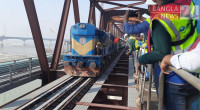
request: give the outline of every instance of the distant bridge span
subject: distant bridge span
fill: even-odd
[[[33,38],[28,37],[30,38],[26,37],[16,37],[4,36],[0,36],[0,45],[3,45],[3,40],[14,39],[16,39],[21,40],[25,42],[27,40],[33,40]],[[56,39],[47,38],[43,38],[43,40],[52,41],[56,41]],[[66,40],[64,40],[64,42],[69,42]]]
[[[25,41],[26,40],[33,40],[33,38],[23,37],[16,37],[4,36],[0,36],[0,39],[1,41],[9,39],[17,39]],[[43,39],[43,40],[54,41],[56,41],[56,39],[44,38]]]

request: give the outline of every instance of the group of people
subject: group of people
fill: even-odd
[[[200,55],[200,33],[200,22],[195,18],[190,17],[184,19],[184,20],[180,18],[179,20],[167,19],[164,20],[157,17],[145,20],[141,16],[139,12],[138,13],[137,21],[129,21],[129,9],[124,16],[124,29],[125,33],[130,34],[130,36],[125,38],[129,44],[130,50],[128,54],[131,54],[135,49],[135,41],[141,38],[137,37],[133,35],[143,33],[148,36],[147,40],[143,44],[147,43],[148,53],[143,55],[138,58],[137,68],[140,72],[141,68],[141,65],[149,64],[153,64],[154,81],[158,92],[159,77],[161,72],[165,73],[164,92],[164,106],[165,110],[184,110],[188,109],[187,105],[190,98],[195,97],[200,103],[200,95],[198,90],[192,86],[186,81],[174,72],[169,70],[167,66],[173,66],[178,69],[183,69],[188,71],[196,77],[200,78],[200,58],[197,56]],[[167,6],[172,6],[181,5],[175,2],[178,0],[153,0],[153,2],[162,7]],[[200,5],[200,2],[196,0],[191,0],[190,7],[191,9],[195,5]],[[138,23],[139,19],[144,21]],[[195,12],[190,12],[191,15]]]

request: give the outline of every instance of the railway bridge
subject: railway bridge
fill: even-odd
[[[46,39],[42,36],[35,6],[34,0],[23,0],[29,23],[36,49],[39,63],[42,83],[42,87],[26,94],[4,105],[3,105],[1,109],[43,109],[50,110],[48,109],[79,110],[84,110],[88,109],[93,110],[100,109],[98,110],[105,109],[109,110],[116,109],[124,109],[137,110],[139,109],[136,103],[137,98],[141,95],[137,92],[135,82],[133,78],[133,56],[127,56],[125,53],[125,48],[122,48],[118,53],[115,58],[113,58],[106,70],[104,70],[100,76],[95,78],[72,77],[65,74],[59,62],[60,57],[61,53],[61,49],[63,44],[65,31],[69,15],[69,11],[72,4],[73,5],[74,19],[75,23],[80,23],[79,2],[78,0],[64,0],[64,2],[62,14],[54,51],[51,62],[48,62],[44,46],[43,40],[49,40],[51,41],[55,39]],[[138,7],[146,2],[145,0],[90,0],[88,22],[98,28],[112,34],[113,35],[122,39],[124,35],[123,28],[123,16],[125,13],[127,8],[138,11],[142,14],[150,14],[146,8]],[[20,39],[24,41],[32,39],[33,38],[25,38],[9,37],[1,36],[0,39],[1,41],[5,39]],[[96,10],[100,11],[100,17],[99,26],[97,27]],[[103,3],[111,6],[109,8],[105,9],[100,5]],[[128,20],[132,20],[136,18],[131,18]],[[129,2],[130,3],[125,3],[124,1]]]
[[[64,65],[60,64],[61,51],[63,43],[65,31],[69,15],[69,10],[73,9],[75,23],[80,23],[79,2],[78,0],[64,0],[63,10],[57,36],[54,53],[53,53],[51,61],[49,63],[45,50],[44,45],[36,10],[34,0],[23,0],[26,12],[30,26],[38,57],[40,68],[39,72],[40,74],[37,78],[42,79],[42,86],[19,97],[1,106],[0,105],[0,109],[5,110],[10,110],[14,109],[21,110],[33,109],[42,110],[101,110],[114,110],[118,109],[125,110],[138,110],[144,108],[148,110],[155,110],[159,107],[159,110],[163,110],[163,99],[162,94],[160,95],[159,100],[155,100],[152,104],[151,99],[151,69],[149,69],[150,73],[150,81],[149,85],[145,88],[145,79],[144,74],[138,75],[137,81],[133,78],[135,62],[137,61],[137,58],[132,55],[128,56],[125,53],[125,48],[122,48],[112,59],[109,63],[108,67],[97,77],[93,78],[79,77],[73,77],[65,74],[63,70],[63,66]],[[99,10],[100,14],[99,28],[119,38],[123,38],[124,34],[123,29],[123,16],[128,8],[137,11],[141,13],[141,15],[146,14],[150,14],[146,8],[141,8],[140,5],[143,5],[147,0],[90,0],[89,10],[88,23],[92,24],[97,27],[96,10]],[[110,5],[112,7],[106,9],[101,6],[101,3]],[[162,84],[163,84],[162,80],[164,76],[162,73],[160,80]],[[156,108],[150,108],[154,105],[157,105]],[[22,40],[26,40],[31,38],[22,38]],[[163,87],[161,84],[160,88],[162,91]],[[130,17],[129,20],[136,19]],[[10,74],[15,74],[15,72],[10,72]],[[159,93],[164,93],[160,90]],[[73,8],[70,8],[72,4]],[[6,37],[1,37],[2,39]],[[148,70],[146,68],[144,71]],[[125,2],[129,1],[129,3]],[[147,99],[143,97],[147,97]]]

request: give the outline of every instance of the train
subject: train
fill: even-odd
[[[109,62],[117,53],[122,46],[121,41],[123,40],[116,37],[111,34],[97,28],[93,25],[88,23],[78,23],[74,25],[72,25],[70,31],[71,53],[66,55],[64,55],[64,69],[65,73],[72,76],[91,77],[95,77],[99,75],[106,67]]]

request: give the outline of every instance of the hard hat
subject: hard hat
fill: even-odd
[[[156,5],[156,3],[151,0],[146,0],[145,4],[148,5]]]
[[[98,41],[97,44],[98,46],[100,44],[101,45],[100,41],[99,43]]]
[[[140,36],[144,36],[144,33],[140,33]]]
[[[150,16],[145,13],[141,16],[145,18],[150,18]]]
[[[130,35],[126,34],[125,33],[124,38],[125,40],[127,36],[128,36]]]

